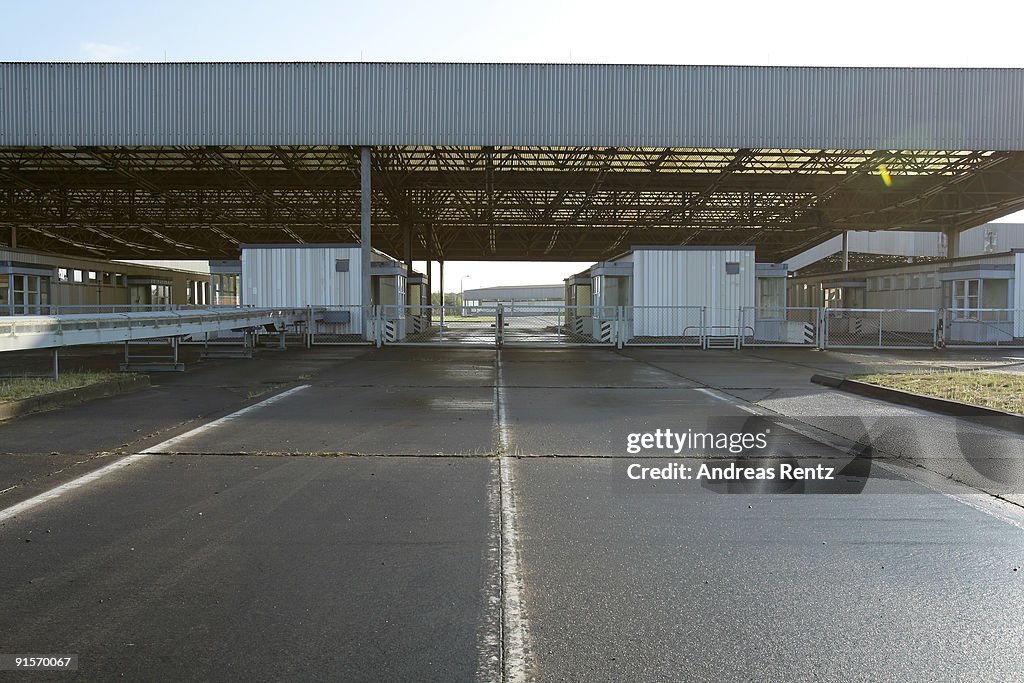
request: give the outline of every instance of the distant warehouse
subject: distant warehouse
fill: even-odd
[[[463,292],[463,300],[466,306],[485,306],[499,304],[545,304],[564,301],[564,284],[552,284],[550,285],[531,285],[503,286],[474,289],[468,289]]]

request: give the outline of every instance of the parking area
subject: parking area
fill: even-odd
[[[812,373],[896,371],[931,366],[1020,370],[1024,358],[994,353],[843,353],[785,349],[714,351],[655,348],[490,349],[319,347],[307,350],[261,351],[253,359],[192,362],[185,373],[154,375],[151,390],[0,424],[0,576],[0,636],[9,651],[77,652],[81,678],[239,678],[277,681],[300,667],[334,680],[628,680],[642,673],[648,680],[1012,680],[1024,667],[1024,517],[1018,508],[901,461],[912,454],[954,461],[978,442],[1010,459],[1024,459],[1019,436],[834,391],[808,382]],[[879,449],[858,495],[718,495],[695,483],[643,491],[621,487],[625,466],[649,454],[627,454],[627,434],[704,427],[715,419],[785,418],[787,447],[841,459],[850,440],[871,433]],[[125,455],[144,456],[83,486],[59,489]],[[104,355],[82,349],[66,361],[102,367]],[[3,511],[48,492],[54,495],[21,513],[2,518]]]

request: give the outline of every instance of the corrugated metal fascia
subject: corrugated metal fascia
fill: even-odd
[[[205,144],[472,145],[811,148],[868,149],[1024,149],[1024,69],[929,69],[516,64],[224,63],[220,64],[88,64],[4,63],[0,65],[0,145],[201,145]]]

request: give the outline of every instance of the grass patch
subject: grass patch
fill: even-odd
[[[967,371],[945,371],[931,373],[874,374],[850,377],[856,380],[890,388],[1002,410],[1015,413],[1024,414],[1024,374],[997,372]]]
[[[59,379],[55,380],[51,377],[26,377],[0,378],[0,403],[49,394],[71,389],[79,388],[127,376],[125,373],[109,372],[86,372],[68,371],[60,373]]]

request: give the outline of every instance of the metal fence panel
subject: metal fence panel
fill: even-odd
[[[456,345],[493,347],[496,342],[497,307],[492,306],[406,305],[406,306],[382,306],[379,313],[383,345]]]
[[[625,317],[620,327],[623,344],[634,346],[651,345],[692,346],[703,347],[706,334],[706,308],[699,306],[635,306],[625,309]]]
[[[370,310],[364,317],[363,307],[358,305],[313,306],[313,320],[309,329],[312,345],[335,345],[364,344],[373,343],[376,338],[376,323],[374,311]]]
[[[739,326],[742,346],[766,346],[816,347],[819,342],[818,332],[821,308],[813,307],[789,307],[767,310],[761,310],[754,307],[746,307],[739,310],[740,321]]]
[[[938,345],[939,311],[928,309],[856,309],[828,308],[823,311],[824,325],[824,347],[829,348],[886,348],[893,349],[934,348]]]
[[[560,303],[540,304],[512,304],[502,306],[502,345],[509,346],[613,345],[617,341],[618,315],[617,310],[605,311],[608,315],[602,314],[602,309],[589,306],[568,306]]]
[[[997,348],[1024,348],[1024,309],[967,309],[949,308],[943,310],[943,342],[946,347]]]

